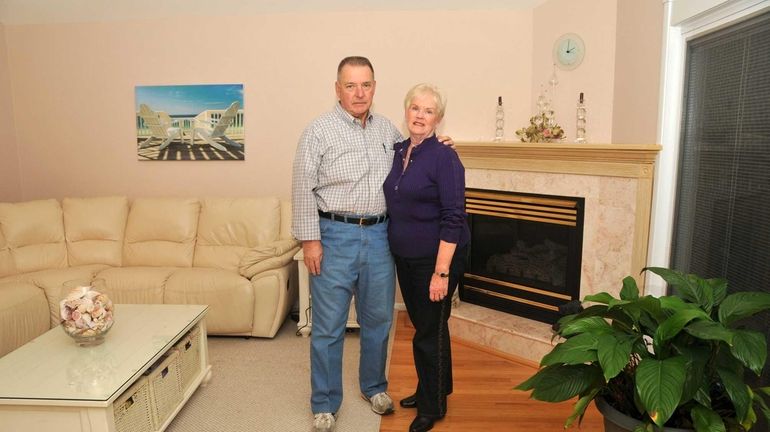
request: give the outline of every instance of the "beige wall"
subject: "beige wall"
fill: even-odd
[[[659,104],[663,26],[663,3],[659,1],[619,1],[617,17],[615,78],[613,99],[612,136],[611,141],[615,143],[644,144],[656,143],[658,135],[658,108]]]
[[[15,123],[2,130],[17,130],[16,142],[3,140],[2,146],[18,150],[18,164],[14,175],[3,170],[0,179],[14,191],[2,199],[125,194],[130,196],[205,195],[234,196],[272,194],[290,196],[291,163],[299,134],[312,118],[334,105],[333,82],[337,63],[344,55],[361,54],[373,59],[378,83],[375,109],[402,125],[402,96],[415,82],[432,81],[447,91],[449,100],[443,130],[459,141],[490,140],[494,134],[494,112],[497,95],[505,100],[505,139],[515,141],[514,131],[529,121],[540,84],[548,81],[552,71],[552,44],[558,36],[569,31],[582,35],[588,50],[583,65],[573,71],[560,71],[554,107],[571,140],[574,135],[574,106],[579,92],[584,92],[589,109],[588,138],[593,142],[609,142],[622,137],[625,142],[654,142],[646,135],[651,127],[632,128],[640,118],[645,126],[656,122],[657,92],[650,93],[651,81],[637,91],[626,92],[629,79],[618,74],[658,75],[659,66],[652,61],[654,48],[641,57],[616,54],[616,47],[640,43],[626,32],[638,36],[642,28],[659,28],[661,20],[650,7],[630,6],[616,0],[549,0],[533,9],[473,11],[415,11],[251,13],[240,16],[177,16],[172,18],[79,23],[8,24],[4,27],[7,53],[0,68],[0,93],[5,64],[10,77]],[[243,83],[246,126],[246,161],[239,162],[137,162],[134,119],[134,91],[135,85]],[[628,101],[644,91],[650,102],[639,109]],[[637,11],[644,10],[642,22],[635,26],[626,23]],[[654,30],[654,46],[660,46],[660,31]],[[10,108],[8,98],[2,98],[0,110]]]
[[[8,52],[15,104],[24,199],[108,194],[147,195],[274,195],[289,196],[291,163],[298,138],[307,122],[334,104],[333,84],[338,61],[347,54],[368,55],[374,63],[378,82],[375,109],[401,125],[403,95],[412,84],[429,80],[446,89],[449,99],[444,130],[457,139],[490,139],[494,133],[494,109],[498,94],[512,102],[508,114],[515,119],[529,115],[524,95],[529,95],[532,24],[530,12],[499,11],[457,12],[284,13],[239,17],[188,18],[100,23],[19,25],[6,26]],[[134,122],[134,87],[141,84],[244,83],[247,159],[242,162],[137,162]]]
[[[616,12],[618,0],[551,0],[534,9],[534,46],[531,109],[535,110],[535,102],[542,86],[550,88],[548,83],[553,72],[553,44],[558,37],[565,33],[575,33],[581,36],[585,44],[586,53],[582,64],[572,71],[555,70],[558,80],[553,104],[558,122],[564,129],[569,141],[574,141],[575,131],[575,114],[579,93],[583,91],[587,108],[587,139],[593,143],[610,143],[612,138],[613,92],[615,61]]]
[[[16,201],[21,199],[19,164],[13,117],[13,106],[11,96],[11,85],[9,78],[8,56],[6,52],[5,27],[0,23],[0,201]]]
[[[535,102],[542,87],[550,90],[549,81],[553,72],[553,42],[563,33],[576,33],[582,37],[586,46],[586,54],[582,64],[572,71],[555,70],[558,81],[554,99],[554,106],[558,122],[565,130],[568,141],[573,142],[575,134],[575,111],[579,93],[583,92],[587,109],[587,139],[593,143],[656,143],[662,42],[663,6],[661,1],[575,0],[551,0],[534,9],[534,46],[531,109],[535,110]]]

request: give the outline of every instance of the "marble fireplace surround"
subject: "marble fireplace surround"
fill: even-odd
[[[466,187],[503,191],[579,197],[585,198],[584,226],[580,297],[604,291],[617,294],[622,286],[622,278],[633,274],[641,289],[644,281],[640,271],[646,265],[655,160],[661,146],[654,144],[606,144],[457,142],[456,148],[466,168]],[[536,362],[552,348],[550,325],[475,305],[463,302],[453,308],[450,326],[452,336],[481,346]]]

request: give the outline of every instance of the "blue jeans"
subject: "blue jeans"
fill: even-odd
[[[338,412],[342,402],[342,359],[345,330],[351,298],[355,295],[356,310],[360,333],[359,382],[361,393],[368,397],[387,390],[387,380],[385,374],[388,341],[393,315],[395,284],[394,262],[389,249],[387,237],[387,222],[367,226],[363,226],[321,218],[320,225],[323,253],[320,276],[311,276],[312,331],[311,336],[311,406],[313,413]]]

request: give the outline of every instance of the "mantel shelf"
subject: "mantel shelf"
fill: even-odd
[[[479,142],[458,142],[455,147],[466,168],[559,173],[640,178],[648,178],[652,176],[654,163],[661,146],[656,144],[585,144],[563,143]]]

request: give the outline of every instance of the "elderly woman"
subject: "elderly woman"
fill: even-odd
[[[455,151],[437,140],[435,131],[445,112],[445,98],[435,86],[428,84],[418,84],[407,93],[405,100],[405,118],[410,138],[396,144],[393,167],[383,185],[390,221],[388,236],[391,251],[395,259],[398,280],[407,311],[416,331],[413,340],[413,352],[418,381],[415,394],[400,401],[400,405],[406,408],[417,407],[417,415],[410,427],[410,432],[431,431],[435,421],[444,417],[447,409],[447,395],[452,392],[452,370],[448,322],[452,295],[463,272],[467,246],[470,236],[464,208],[464,168]]]

